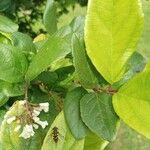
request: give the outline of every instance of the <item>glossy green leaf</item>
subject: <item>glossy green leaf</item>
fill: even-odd
[[[36,51],[35,47],[32,41],[32,38],[26,34],[25,34],[18,32],[14,32],[11,36],[11,38],[12,44],[20,50],[24,52],[26,54],[33,53],[37,52]]]
[[[52,34],[56,32],[57,30],[57,14],[56,12],[57,8],[55,3],[54,0],[47,0],[47,2],[43,18],[44,24],[46,28],[46,29],[48,32],[48,33]]]
[[[92,93],[91,93],[84,95],[80,102],[81,116],[83,121],[91,131],[95,133],[98,137],[100,137],[109,141],[113,140],[116,134],[117,128],[118,118],[113,109],[112,105],[112,101],[111,96],[104,93],[98,93],[100,94]]]
[[[26,58],[23,53],[14,47],[10,45],[0,44],[1,49],[0,50],[0,68],[1,66],[0,73],[0,79],[6,81],[13,83],[14,82],[18,82],[23,81],[26,71],[27,71],[28,63],[26,59]]]
[[[108,141],[106,141],[100,138],[93,133],[90,133],[85,139],[84,150],[103,150],[105,148],[108,143]]]
[[[53,123],[48,132],[43,144],[42,149],[43,150],[71,150],[69,149],[74,150],[79,150],[77,149],[83,150],[84,143],[84,139],[79,141],[77,141],[74,139],[66,125],[63,112],[61,112],[56,118]],[[53,133],[55,128],[57,128],[58,133],[57,138],[58,136],[58,140],[59,141],[55,142],[53,137],[54,133]]]
[[[88,60],[84,46],[84,44],[82,40],[80,40],[74,33],[72,40],[72,48],[73,58],[75,69],[79,78],[79,81],[82,83],[80,84],[86,88],[91,88],[91,89],[96,87],[98,84],[98,80],[95,75],[93,70],[92,69],[92,68],[89,63]]]
[[[35,135],[32,137],[28,139],[24,139],[18,136],[21,134],[22,128],[17,132],[14,131],[14,130],[18,125],[17,120],[16,120],[10,124],[7,123],[7,119],[12,116],[18,116],[18,118],[21,114],[23,118],[23,114],[24,115],[26,111],[26,107],[23,105],[22,105],[17,101],[11,108],[7,113],[4,120],[3,120],[1,128],[1,141],[3,149],[13,150],[11,149],[20,150],[22,149],[27,150],[41,150],[41,147],[43,143],[43,141],[48,129],[48,127],[43,130],[40,126],[35,132]],[[54,109],[54,106],[52,102],[50,102],[50,108],[49,113],[40,114],[41,121],[46,119],[49,123],[50,126],[51,124],[54,119],[55,114],[54,113],[52,110]],[[24,124],[25,123],[20,123],[23,128]]]
[[[83,122],[81,118],[80,111],[80,101],[83,96],[87,93],[87,91],[81,87],[79,87],[72,90],[73,91],[68,92],[64,102],[64,113],[66,121],[67,124],[73,136],[77,139],[81,139],[85,137],[87,133],[88,129],[87,128]]]
[[[132,54],[135,50],[137,42],[141,34],[143,27],[143,14],[141,10],[141,5],[139,0],[125,0],[127,1],[122,0],[118,1],[108,0],[103,1],[99,0],[90,0],[88,6],[87,18],[85,25],[85,41],[88,55],[97,69],[108,82],[112,84],[113,83],[120,80],[125,71],[126,63]]]
[[[150,125],[149,127],[150,122],[150,118],[148,114],[150,114],[150,100],[149,96],[150,86],[150,66],[148,65],[147,64],[147,68],[141,73],[137,75],[131,80],[129,81],[119,89],[119,92],[113,96],[113,105],[116,112],[122,120],[126,123],[131,127],[148,138],[150,139]]]
[[[26,80],[32,80],[42,72],[46,69],[53,63],[65,57],[71,50],[70,45],[67,39],[55,35],[50,37],[49,38],[43,45],[40,49],[36,56],[33,59],[33,60],[30,65],[26,75]]]
[[[9,19],[1,15],[0,16],[0,31],[8,33],[16,32],[18,29],[18,25],[14,23]]]

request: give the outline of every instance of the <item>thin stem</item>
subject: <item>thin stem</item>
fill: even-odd
[[[94,91],[98,93],[103,93],[101,92],[105,93],[113,95],[113,94],[117,93],[117,90],[112,88],[110,85],[109,87],[105,88],[93,88]]]
[[[28,100],[28,94],[29,82],[26,82],[25,87],[25,98],[24,98],[27,102]]]

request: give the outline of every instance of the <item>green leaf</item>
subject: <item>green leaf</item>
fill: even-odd
[[[0,3],[0,11],[4,11],[9,8],[12,2],[12,0],[1,0]]]
[[[127,82],[128,80],[132,79],[135,75],[136,74],[142,71],[144,68],[146,64],[146,60],[140,53],[136,52],[131,56],[131,57],[128,62],[127,65],[126,72],[120,81],[115,83],[114,84],[113,86],[117,88],[117,89]]]
[[[13,150],[11,149],[19,150],[23,149],[28,150],[41,150],[41,146],[42,146],[44,138],[48,130],[48,127],[43,130],[40,126],[35,132],[35,135],[32,137],[28,139],[24,139],[18,136],[21,134],[22,128],[17,132],[14,131],[14,130],[18,125],[17,120],[14,121],[10,124],[7,123],[7,119],[11,116],[18,116],[19,119],[19,116],[23,117],[23,116],[26,112],[26,108],[23,104],[22,106],[17,100],[16,102],[7,113],[6,118],[3,120],[1,128],[1,141],[3,149]],[[54,114],[53,110],[54,108],[54,106],[51,100],[50,105],[50,110],[48,113],[40,114],[39,118],[42,120],[48,119],[47,120],[51,126],[51,122],[52,123],[56,114]],[[23,128],[24,124],[22,123],[20,123]]]
[[[79,40],[79,39],[74,33],[72,40],[72,48],[73,58],[75,69],[77,73],[82,86],[84,86],[86,88],[91,88],[91,89],[96,87],[98,84],[98,80],[95,75],[88,61],[88,60],[84,46],[84,45],[83,41]]]
[[[84,150],[103,150],[105,148],[108,143],[108,141],[106,141],[100,138],[93,133],[91,132],[85,139]]]
[[[15,83],[13,84],[8,82],[2,81],[0,79],[0,106],[4,105],[9,99],[9,97],[19,96],[24,94],[24,84],[20,83]]]
[[[83,16],[79,16],[75,18],[74,18],[70,24],[70,26],[72,30],[72,32],[77,34],[78,36],[83,37],[84,33],[85,19],[85,17]]]
[[[49,87],[47,88],[51,88],[55,85],[56,85],[58,78],[58,77],[57,73],[48,71],[44,71],[46,72],[43,72],[32,82],[36,84],[36,83],[40,83],[40,82],[46,85],[47,86]]]
[[[66,125],[63,112],[61,112],[56,118],[53,123],[51,127],[48,132],[43,144],[42,149],[43,150],[48,150],[49,147],[52,150],[76,150],[78,149],[83,150],[84,143],[84,139],[82,140],[76,141],[71,134]],[[56,127],[58,132],[57,138],[58,136],[58,140],[56,143],[53,138],[54,136],[53,137],[53,133],[55,129]]]
[[[1,124],[4,118],[4,116],[6,112],[6,110],[5,109],[1,109],[0,112],[0,127],[1,125]]]
[[[65,66],[63,66],[63,62],[61,60],[60,64],[60,68],[59,68],[56,70],[55,71],[57,74],[59,78],[59,81],[61,81],[65,80],[68,76],[68,75],[73,74],[75,70],[73,65]],[[61,65],[62,65],[62,66],[61,67]]]
[[[0,93],[0,107],[4,105],[6,103],[8,103],[6,102],[10,99],[9,98],[5,93],[1,92]]]
[[[8,33],[16,32],[18,29],[18,25],[14,23],[9,19],[1,15],[0,16],[0,31]]]
[[[9,83],[20,82],[24,80],[24,76],[27,70],[28,64],[27,60],[26,59],[26,58],[23,53],[14,47],[10,45],[2,44],[0,44],[0,59],[1,57],[0,62],[1,69],[0,72],[0,79],[6,81],[11,82]]]
[[[20,50],[24,52],[26,54],[27,52],[27,54],[31,53],[35,53],[36,51],[35,47],[32,41],[32,38],[26,34],[25,34],[18,32],[14,32],[11,36],[11,38],[12,44]]]
[[[54,35],[54,36],[49,37],[49,38],[43,45],[40,49],[36,56],[33,59],[33,60],[30,65],[26,75],[26,80],[32,80],[47,68],[53,63],[63,58],[71,51],[69,41],[64,38],[57,36]]]
[[[87,133],[88,129],[87,128],[83,122],[80,115],[80,101],[83,96],[87,93],[87,91],[81,87],[79,87],[72,90],[73,91],[68,92],[64,102],[64,113],[66,121],[67,124],[73,136],[77,139],[81,139],[85,137]]]
[[[118,122],[118,118],[113,109],[112,105],[112,101],[111,96],[104,93],[98,93],[100,94],[92,93],[91,93],[84,95],[80,102],[81,116],[83,121],[87,126],[93,132],[99,137],[107,140],[110,141],[114,139],[116,134],[117,126]]]
[[[56,32],[57,30],[57,16],[56,12],[57,8],[55,3],[54,0],[47,0],[46,8],[44,14],[43,18],[44,24],[46,28],[46,29],[50,35],[51,34],[52,34]]]
[[[0,33],[0,43],[9,44],[10,44],[10,41],[7,37]]]
[[[150,122],[150,118],[148,114],[150,114],[150,100],[149,96],[150,86],[150,64],[148,64],[146,69],[141,73],[137,75],[131,80],[129,81],[119,89],[119,92],[113,96],[113,105],[116,112],[123,121],[129,125],[131,127],[148,138],[150,139],[150,125],[149,127]]]
[[[144,0],[142,0],[143,7],[144,17],[145,18],[144,25],[144,31],[142,35],[142,37],[139,43],[138,47],[138,51],[148,59],[150,59],[150,41],[149,43],[150,39],[150,35],[149,37],[150,33],[150,27],[149,29],[150,21],[150,1]]]
[[[127,1],[122,0],[118,1],[110,0],[100,1],[102,0],[90,0],[89,2],[86,22],[85,25],[85,40],[86,44],[87,52],[90,58],[97,69],[108,82],[112,84],[113,83],[119,81],[124,73],[127,61],[135,50],[135,49],[143,28],[143,14],[141,10],[140,1],[136,0],[125,0]]]

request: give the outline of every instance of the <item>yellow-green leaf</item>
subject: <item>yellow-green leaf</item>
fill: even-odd
[[[84,150],[104,150],[104,149],[107,145],[109,142],[104,140],[103,139],[98,137],[98,136],[91,132],[92,133],[88,133],[90,134],[85,138],[85,141]]]
[[[61,112],[56,118],[53,123],[48,132],[43,144],[42,149],[43,150],[83,150],[84,143],[84,139],[80,140],[78,140],[78,141],[74,139],[69,130],[67,126],[66,125],[63,112]],[[58,131],[57,138],[58,136],[58,140],[57,143],[54,139],[54,133],[55,131],[53,130],[57,130]]]
[[[121,79],[122,75],[124,74],[126,63],[127,61],[135,50],[135,48],[141,34],[143,27],[143,14],[141,8],[141,3],[137,0],[104,0],[106,1],[100,0],[89,0],[88,10],[87,15],[85,26],[85,40],[86,44],[87,52],[93,63],[97,69],[109,83],[113,83]]]
[[[126,123],[131,127],[148,138],[150,139],[150,116],[149,118],[150,110],[150,98],[149,94],[150,90],[150,68],[149,70],[150,65],[148,64],[145,70],[141,73],[137,75],[131,80],[123,86],[120,89],[118,93],[114,95],[113,100],[113,105],[116,112],[120,117]]]

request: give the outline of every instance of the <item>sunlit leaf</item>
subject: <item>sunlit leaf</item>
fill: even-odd
[[[141,73],[137,75],[131,80],[129,81],[119,89],[119,92],[114,95],[113,100],[113,105],[116,112],[122,120],[126,123],[131,127],[148,138],[150,139],[150,125],[149,127],[150,122],[150,118],[148,114],[150,114],[150,100],[149,96],[150,86],[150,66],[148,65],[147,64],[147,68]]]
[[[48,132],[43,144],[42,149],[43,150],[71,150],[69,149],[74,150],[79,150],[77,149],[83,150],[84,143],[84,139],[82,140],[77,141],[74,139],[66,125],[63,112],[61,112],[56,118]],[[58,134],[57,135],[56,138],[54,138],[54,132]],[[55,140],[56,139],[58,140]]]
[[[85,26],[85,41],[88,54],[96,68],[109,83],[113,83],[120,80],[125,71],[126,63],[132,54],[135,50],[135,49],[143,28],[143,14],[141,10],[140,2],[137,0],[125,0],[127,1],[122,0],[118,1],[108,0],[103,1],[99,0],[89,0],[87,16]]]

